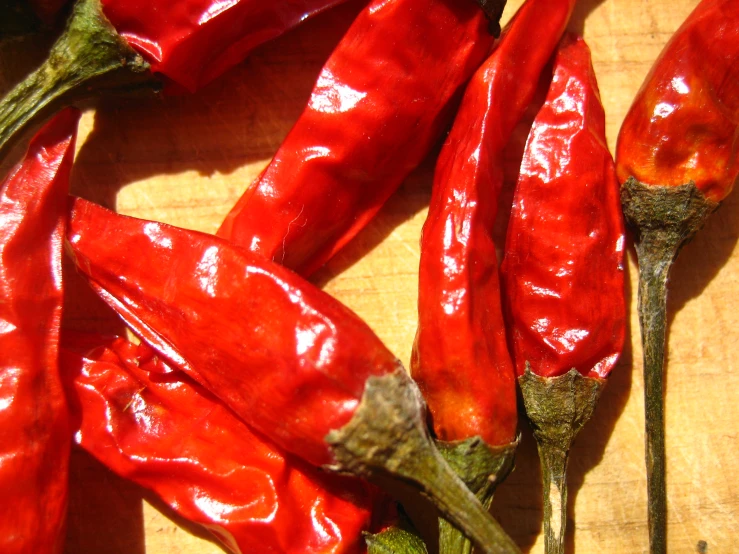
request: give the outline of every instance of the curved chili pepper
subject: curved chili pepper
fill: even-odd
[[[477,71],[468,86],[452,130],[437,163],[430,206],[422,234],[418,300],[419,320],[410,369],[428,403],[436,437],[445,444],[443,451],[454,468],[467,469],[472,449],[483,458],[464,479],[485,505],[491,504],[495,484],[503,480],[511,468],[516,436],[517,408],[514,371],[507,346],[501,305],[497,261],[492,235],[502,181],[502,153],[510,136],[534,96],[541,73],[564,30],[574,5],[574,0],[528,0],[518,11],[492,55]],[[442,551],[464,551],[464,544],[453,545],[456,536],[442,523],[440,543]],[[496,472],[495,481],[487,479]]]
[[[72,10],[66,29],[53,48],[46,62],[8,94],[0,103],[0,158],[27,126],[66,105],[108,89],[158,89],[160,84],[153,71],[192,91],[204,85],[244,59],[255,47],[282,34],[306,19],[345,0],[230,0],[78,0]]]
[[[13,171],[0,188],[0,499],[0,550],[5,554],[61,551],[66,510],[70,438],[68,416],[57,363],[60,319],[62,306],[61,260],[66,212],[65,206],[79,114],[78,110],[66,110],[46,125],[32,140],[25,158]]]
[[[517,552],[516,548],[438,455],[425,432],[422,397],[397,360],[362,321],[340,303],[282,267],[211,236],[158,223],[124,217],[77,198],[72,207],[67,246],[77,266],[97,292],[155,350],[215,394],[252,427],[310,463],[363,475],[388,473],[400,476],[422,488],[449,518],[487,552]]]
[[[528,139],[515,192],[502,265],[503,296],[515,366],[528,418],[532,422],[541,460],[544,485],[544,515],[546,553],[564,553],[567,499],[566,472],[571,442],[591,416],[599,394],[622,351],[627,318],[624,275],[624,230],[614,163],[606,145],[604,113],[588,48],[582,39],[568,34],[557,48],[552,82],[545,102],[536,117]]]
[[[739,5],[731,0],[703,0],[671,38],[656,61],[635,99],[620,130],[617,147],[617,172],[622,185],[622,204],[627,221],[634,227],[639,268],[639,310],[644,352],[645,409],[650,547],[652,553],[666,553],[666,513],[663,381],[666,335],[666,287],[671,265],[684,244],[689,241],[732,189],[739,175]]]
[[[352,238],[376,214],[386,200],[429,151],[451,117],[451,101],[486,56],[493,41],[482,12],[473,2],[454,0],[373,0],[357,19],[325,64],[306,108],[264,173],[248,188],[222,224],[219,235],[306,275],[316,270]]]
[[[180,515],[206,527],[234,553],[358,553],[362,551],[361,531],[369,530],[375,489],[359,480],[322,473],[291,456],[284,455],[267,441],[256,435],[228,409],[204,389],[179,372],[167,367],[146,344],[135,345],[121,338],[114,338],[86,354],[63,351],[62,364],[67,377],[72,417],[77,420],[75,438],[80,445],[117,474],[153,491]]]

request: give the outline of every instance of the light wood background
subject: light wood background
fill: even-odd
[[[72,187],[73,192],[128,214],[213,233],[238,196],[267,163],[305,104],[319,69],[360,5],[356,0],[311,22],[255,52],[248,60],[195,95],[149,99],[106,99],[89,105],[83,118]],[[734,538],[739,536],[736,447],[739,415],[739,380],[733,355],[739,336],[739,308],[735,294],[739,272],[739,197],[731,196],[676,262],[670,283],[669,354],[666,395],[668,471],[669,552],[735,552]],[[647,551],[645,474],[643,460],[643,387],[635,292],[636,273],[632,251],[630,265],[631,338],[594,415],[573,447],[570,466],[569,552],[637,553]],[[433,155],[411,176],[373,222],[316,277],[326,290],[354,309],[407,364],[415,331],[419,235],[429,200],[433,161]],[[142,490],[114,476],[87,455],[76,451],[73,456],[67,553],[204,554],[223,551],[203,532],[182,521]],[[619,128],[632,98],[662,46],[695,5],[697,0],[580,0],[569,28],[583,33],[591,48],[607,116],[608,142],[613,150]],[[492,511],[525,552],[543,552],[541,491],[535,445],[525,424],[515,471],[499,489]],[[0,80],[5,90],[44,55],[47,44],[37,39],[0,45]],[[80,328],[98,324],[93,300],[79,286],[73,286],[66,317]],[[521,2],[510,0],[503,20],[507,20]]]

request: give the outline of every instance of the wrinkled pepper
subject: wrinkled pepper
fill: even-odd
[[[644,358],[646,449],[650,551],[654,554],[667,552],[667,538],[663,387],[666,334],[666,289],[671,265],[681,249],[695,234],[733,188],[739,173],[739,7],[735,0],[702,0],[662,50],[637,94],[620,130],[617,146],[617,172],[622,185],[622,204],[627,221],[634,230],[639,269],[639,312]]]
[[[78,198],[72,204],[66,246],[77,267],[99,294],[143,340],[165,358],[220,398],[248,424],[281,447],[315,465],[365,476],[394,475],[415,484],[485,552],[515,552],[504,543],[505,534],[437,453],[426,432],[422,396],[397,360],[363,322],[337,301],[283,267],[213,236],[119,215]]]
[[[545,549],[548,554],[563,553],[567,515],[566,471],[571,443],[583,425],[590,419],[605,381],[620,356],[624,341],[627,315],[625,295],[624,256],[624,229],[614,162],[606,144],[604,112],[588,48],[583,39],[566,34],[555,54],[553,77],[545,102],[535,119],[528,138],[515,191],[501,269],[504,304],[514,362],[526,410],[537,441],[543,476]]]
[[[66,214],[66,202],[79,112],[71,109],[62,112],[39,131],[32,141],[24,158],[3,183],[0,192],[0,496],[0,551],[4,554],[50,553],[61,552],[66,512],[70,439],[67,409],[58,368],[58,348],[63,295],[61,277],[61,262]]]
[[[428,216],[423,228],[419,277],[419,324],[414,343],[410,371],[427,400],[437,443],[445,457],[486,507],[490,505],[495,487],[511,470],[516,443],[517,405],[513,367],[506,341],[496,254],[492,234],[503,180],[502,161],[504,147],[535,94],[540,75],[565,28],[574,5],[574,0],[528,0],[519,10],[505,31],[495,51],[475,74],[467,88],[452,129],[437,162]],[[441,521],[440,552],[470,552],[470,544]]]
[[[264,172],[248,188],[222,224],[218,235],[306,275],[315,271],[361,230],[414,168],[422,161],[451,119],[453,99],[487,55],[493,42],[482,11],[471,1],[449,0],[373,0],[354,22],[321,71],[306,108]]]
[[[255,47],[284,33],[308,18],[344,0],[274,0],[267,2],[259,0],[236,0],[225,2],[217,0],[76,0],[65,30],[52,49],[46,62],[12,90],[0,103],[0,159],[4,156],[15,141],[29,125],[80,99],[109,90],[158,90],[161,86],[159,75],[191,91],[198,89],[243,60]]]
[[[69,391],[70,403],[76,442],[116,473],[152,491],[182,516],[206,527],[232,552],[244,554],[262,552],[289,553],[356,553],[364,551],[360,532],[370,530],[372,505],[375,500],[375,488],[360,480],[323,473],[288,455],[284,455],[269,442],[254,433],[226,407],[199,385],[164,363],[147,344],[135,345],[122,338],[112,337],[87,353],[73,351],[74,343],[62,353],[62,365]]]

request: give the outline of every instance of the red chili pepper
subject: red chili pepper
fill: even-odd
[[[399,475],[422,488],[450,518],[487,552],[516,552],[516,548],[442,460],[428,439],[423,420],[423,404],[419,393],[393,355],[357,316],[326,294],[280,266],[209,235],[179,229],[159,223],[123,217],[78,198],[72,206],[67,245],[75,263],[101,297],[118,312],[134,331],[166,358],[219,397],[247,423],[285,449],[314,464],[364,475],[378,472]]]
[[[627,221],[634,227],[639,269],[639,309],[644,355],[647,467],[649,506],[650,552],[658,554],[667,552],[663,384],[666,332],[666,287],[671,265],[684,244],[689,241],[732,189],[739,175],[739,6],[735,0],[702,0],[672,37],[655,63],[637,95],[620,131],[617,148],[617,171],[622,184],[622,203]]]
[[[491,57],[477,71],[468,86],[453,127],[437,162],[431,201],[422,236],[419,278],[419,321],[410,368],[429,405],[436,437],[443,442],[442,451],[455,469],[469,471],[472,452],[481,459],[463,478],[485,505],[490,505],[495,487],[509,472],[516,443],[517,406],[513,368],[507,346],[501,304],[497,263],[492,235],[503,178],[501,167],[504,147],[536,92],[539,77],[566,26],[575,0],[529,0],[520,8]],[[464,548],[446,526],[441,524],[441,551],[460,551]],[[498,471],[494,482],[487,478]]]
[[[146,344],[135,345],[121,338],[100,341],[101,346],[86,354],[65,350],[62,359],[75,425],[77,442],[114,472],[154,492],[180,515],[206,527],[232,552],[327,553],[357,553],[364,550],[360,532],[370,530],[371,510],[377,490],[360,480],[322,473],[291,456],[282,454],[274,445],[256,435],[228,409],[204,389],[177,371],[167,367]]]
[[[148,61],[152,71],[163,75],[192,91],[198,89],[240,62],[256,47],[285,33],[307,19],[345,0],[231,0],[227,1],[205,0],[101,0],[104,14],[127,43]]]
[[[57,363],[60,319],[62,306],[61,260],[67,193],[79,113],[75,109],[62,112],[35,136],[24,159],[12,172],[0,188],[0,372],[0,519],[0,550],[5,554],[61,551],[67,499],[67,475],[70,439],[68,417]]]
[[[358,17],[323,68],[306,109],[262,175],[246,191],[219,229],[219,235],[306,275],[312,273],[341,248],[376,214],[386,200],[426,155],[452,115],[450,103],[487,54],[493,41],[482,12],[473,2],[453,0],[374,0]]]
[[[569,35],[562,40],[554,61],[554,76],[545,102],[536,117],[528,139],[515,192],[502,265],[503,296],[515,368],[521,386],[527,415],[532,423],[539,448],[544,485],[545,552],[564,553],[567,497],[566,474],[570,443],[592,414],[600,391],[622,350],[626,325],[626,309],[624,279],[624,231],[614,164],[605,140],[605,116],[587,46],[582,39]]]
[[[152,72],[163,75],[193,92],[241,61],[257,46],[284,33],[304,20],[345,0],[178,0],[78,0],[74,6],[65,30],[54,46],[46,62],[11,91],[0,103],[0,158],[5,154],[22,131],[35,121],[81,98],[111,89],[157,89],[161,85]]]

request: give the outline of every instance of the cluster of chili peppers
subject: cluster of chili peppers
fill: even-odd
[[[517,440],[516,380],[539,447],[544,485],[546,552],[563,553],[567,502],[566,471],[571,441],[591,416],[606,379],[618,360],[625,336],[624,231],[620,201],[629,222],[636,225],[640,270],[640,311],[644,336],[651,549],[665,553],[664,452],[661,404],[665,286],[670,262],[737,181],[739,10],[733,0],[703,0],[667,46],[627,115],[618,144],[618,177],[626,182],[619,198],[617,172],[605,140],[605,116],[586,43],[564,32],[575,0],[526,0],[496,43],[493,37],[504,3],[438,0],[373,0],[365,7],[327,61],[302,115],[270,164],[230,211],[216,237],[117,214],[79,198],[67,198],[79,112],[66,108],[41,130],[0,190],[0,324],[0,420],[0,491],[13,501],[0,508],[3,552],[58,552],[63,541],[68,455],[73,433],[76,442],[117,473],[152,490],[181,515],[204,526],[232,552],[362,552],[366,544],[370,552],[425,552],[423,540],[403,527],[394,503],[366,479],[391,488],[399,479],[421,490],[440,509],[439,552],[516,553],[518,548],[487,512],[495,487],[510,472]],[[278,2],[191,0],[179,3],[78,0],[48,62],[0,102],[0,156],[30,123],[98,88],[149,88],[160,79],[194,91],[238,62],[253,48],[342,0]],[[361,230],[443,134],[464,91],[456,118],[438,159],[421,248],[418,327],[411,365],[412,378],[366,324],[346,307],[305,280]],[[138,338],[87,336],[62,331],[62,244],[80,274]],[[531,101],[551,62],[549,92],[531,127],[515,192],[500,274],[492,234],[502,184],[502,151]],[[49,20],[63,3],[39,2],[35,8]],[[674,133],[685,122],[691,132]]]

